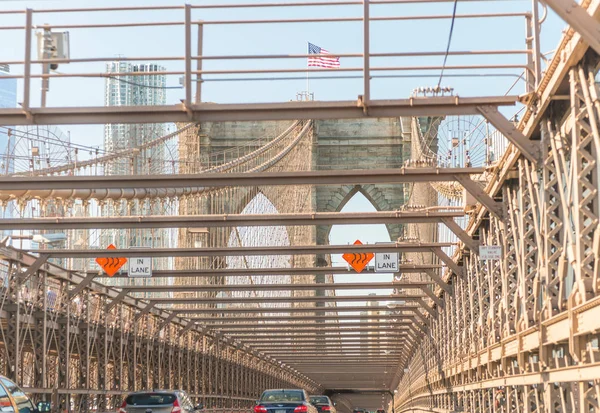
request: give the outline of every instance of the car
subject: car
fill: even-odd
[[[353,413],[366,413],[365,409],[359,408],[354,408],[353,411]]]
[[[311,404],[308,395],[305,390],[299,389],[271,389],[264,391],[254,407],[254,413],[319,413],[316,407]]]
[[[385,413],[387,412],[383,409],[379,409],[375,412],[378,413]]]
[[[146,413],[150,411],[153,413],[190,413],[197,412],[203,409],[202,405],[194,406],[186,392],[179,390],[155,390],[151,391],[139,391],[128,394],[120,408],[117,411],[117,413]]]
[[[0,376],[0,413],[41,413],[50,412],[50,404],[47,402],[38,402],[37,407],[23,391],[23,390],[12,381],[3,376]]]
[[[319,413],[327,412],[332,413],[337,413],[334,403],[330,400],[328,396],[322,395],[314,395],[310,397],[310,403],[314,405],[317,409]]]

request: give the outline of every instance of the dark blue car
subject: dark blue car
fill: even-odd
[[[301,389],[273,389],[264,391],[257,403],[254,409],[254,413],[318,413],[317,409],[310,403],[307,393]]]

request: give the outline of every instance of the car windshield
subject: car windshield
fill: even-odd
[[[312,404],[329,404],[329,401],[327,397],[325,396],[314,396],[316,397],[311,397],[310,400]]]
[[[126,398],[126,402],[128,405],[139,406],[147,406],[166,405],[173,404],[177,397],[173,394],[163,393],[144,393],[142,394],[136,394],[130,395]]]
[[[298,390],[274,390],[272,391],[265,391],[261,397],[261,401],[266,402],[300,402],[304,400],[302,391]]]

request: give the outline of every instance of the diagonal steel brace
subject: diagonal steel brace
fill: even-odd
[[[575,1],[571,0],[544,0],[543,2],[549,6],[554,11],[577,32],[580,34],[584,41],[590,45],[599,55],[600,53],[600,23]]]
[[[514,124],[504,117],[504,115],[499,112],[497,107],[493,106],[479,106],[477,109],[486,120],[487,120],[513,144],[517,147],[520,152],[530,161],[535,164],[539,163],[541,159],[541,146],[540,142],[535,142],[530,140],[517,129]]]
[[[22,284],[29,280],[30,277],[42,267],[46,263],[50,256],[49,254],[41,254],[28,268],[25,273],[21,274],[19,277],[19,282]]]
[[[484,190],[479,184],[475,182],[469,177],[460,175],[456,175],[456,179],[465,189],[468,192],[479,202],[491,213],[501,220],[503,220],[503,211],[501,203],[496,201],[488,194]]]

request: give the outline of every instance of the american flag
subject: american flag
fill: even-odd
[[[336,68],[340,67],[339,57],[331,57],[318,56],[314,57],[308,57],[308,66],[315,66],[327,68]],[[308,54],[331,54],[326,50],[321,48],[309,42],[308,45]]]

